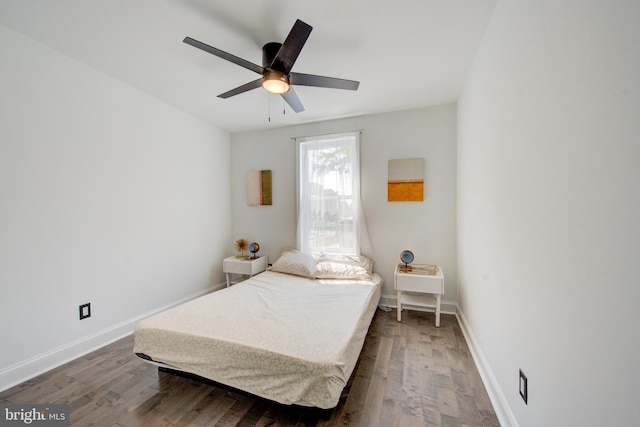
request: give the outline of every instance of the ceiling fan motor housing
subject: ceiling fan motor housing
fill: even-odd
[[[263,51],[262,64],[264,68],[263,75],[263,81],[262,85],[264,89],[271,93],[282,94],[288,92],[290,88],[289,76],[285,72],[272,68],[274,60],[282,45],[281,43],[273,42],[263,45]]]
[[[267,43],[263,46],[262,61],[262,66],[265,68],[271,67],[272,64],[279,50],[283,43],[273,42],[269,42],[271,43]]]

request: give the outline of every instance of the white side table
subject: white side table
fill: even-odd
[[[438,266],[436,274],[431,274],[421,269],[421,265],[412,265],[412,270],[409,272],[402,272],[400,268],[401,264],[397,264],[394,274],[394,287],[397,292],[397,320],[401,322],[401,313],[403,304],[424,307],[435,307],[436,321],[436,327],[440,327],[440,312],[441,298],[444,293],[444,275],[442,269]]]
[[[226,281],[227,287],[240,281],[231,281],[231,275],[236,274],[245,275],[250,277],[266,270],[267,266],[267,256],[262,256],[255,259],[247,258],[238,258],[237,256],[233,256],[224,259],[223,264],[223,272],[226,273]]]

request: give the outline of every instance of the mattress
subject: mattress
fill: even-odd
[[[204,296],[141,321],[136,327],[134,352],[154,361],[222,383],[283,404],[304,404],[326,409],[335,407],[357,361],[370,323],[380,298],[382,279],[375,273],[372,280],[315,280],[271,271],[267,271],[233,286]]]

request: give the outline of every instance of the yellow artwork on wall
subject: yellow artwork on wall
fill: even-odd
[[[392,202],[403,201],[424,201],[424,158],[413,158],[411,159],[399,159],[389,160],[388,165],[388,201]]]

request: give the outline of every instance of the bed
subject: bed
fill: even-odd
[[[282,262],[286,253],[267,271],[233,286],[201,297],[141,321],[136,327],[134,351],[139,357],[158,365],[193,374],[287,405],[294,404],[328,409],[335,407],[357,361],[368,329],[380,298],[382,278],[370,270],[371,264],[356,268],[350,261],[345,263],[343,257],[338,258],[342,273],[322,274],[322,259],[314,258],[300,263],[300,253],[294,252],[293,262]]]

